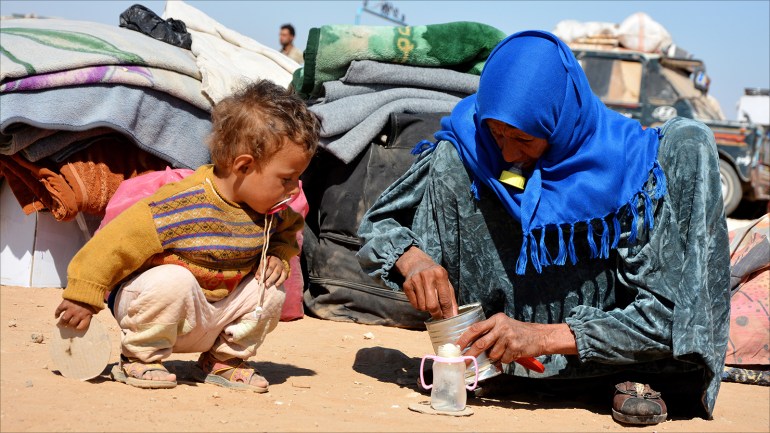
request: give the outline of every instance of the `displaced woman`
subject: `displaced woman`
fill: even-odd
[[[480,302],[489,319],[475,325],[457,341],[474,356],[486,351],[491,360],[503,362],[507,372],[519,376],[568,379],[617,377],[612,404],[613,418],[628,424],[654,424],[665,420],[669,410],[658,390],[674,383],[679,389],[680,416],[700,415],[711,419],[719,387],[728,335],[729,303],[729,257],[727,229],[722,204],[717,151],[712,131],[700,122],[676,117],[658,128],[648,128],[607,108],[592,92],[586,77],[569,48],[552,33],[526,30],[504,39],[491,54],[482,73],[478,93],[460,102],[435,135],[437,143],[419,143],[417,163],[381,195],[363,219],[359,234],[364,242],[358,256],[364,269],[393,288],[403,290],[413,306],[439,319],[457,315],[458,305]],[[512,361],[535,356],[547,367],[543,374],[531,373]]]

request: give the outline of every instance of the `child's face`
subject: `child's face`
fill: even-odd
[[[252,169],[242,177],[242,181],[235,185],[234,191],[237,202],[242,203],[254,210],[264,214],[279,202],[291,196],[299,193],[299,178],[308,166],[311,158],[300,145],[289,142],[268,161],[260,170]]]

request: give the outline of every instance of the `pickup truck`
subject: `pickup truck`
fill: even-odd
[[[720,158],[720,171],[722,182],[722,196],[726,214],[731,214],[743,199],[751,201],[770,199],[770,171],[767,161],[770,150],[770,137],[762,126],[747,122],[725,120],[718,103],[707,93],[709,81],[702,61],[689,58],[668,57],[661,54],[636,51],[621,47],[615,39],[607,38],[596,39],[586,38],[571,43],[570,47],[586,73],[592,89],[608,107],[628,117],[636,119],[645,127],[659,126],[672,117],[679,116],[697,119],[710,127],[714,133]]]

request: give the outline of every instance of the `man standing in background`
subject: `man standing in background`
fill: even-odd
[[[282,45],[282,54],[286,55],[300,64],[304,64],[303,57],[303,53],[292,44],[295,36],[295,28],[290,24],[285,24],[281,26],[279,37],[280,44]]]

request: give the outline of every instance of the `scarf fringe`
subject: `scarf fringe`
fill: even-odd
[[[644,187],[625,205],[616,212],[605,217],[584,221],[587,226],[587,242],[591,253],[590,258],[609,258],[610,250],[618,248],[622,231],[619,216],[626,215],[630,217],[631,221],[628,243],[633,245],[637,242],[639,234],[639,201],[643,200],[642,228],[651,231],[654,227],[654,212],[653,199],[659,199],[665,196],[667,192],[667,183],[663,169],[656,160],[651,172],[654,180],[654,185],[649,193]],[[524,275],[529,260],[537,272],[542,274],[542,268],[553,264],[558,265],[565,265],[568,257],[573,266],[578,262],[574,240],[575,222],[569,225],[569,240],[565,243],[563,225],[556,224],[559,248],[557,256],[553,259],[545,244],[546,227],[535,229],[540,231],[539,243],[533,230],[524,233],[522,245],[516,265],[516,274]],[[602,222],[602,230],[599,247],[596,243],[593,223]],[[477,200],[479,199],[478,183],[475,178],[470,188]],[[610,240],[610,228],[607,220],[611,215],[612,221],[612,240]]]
[[[563,231],[561,225],[557,225],[558,237],[559,247],[558,254],[554,263],[557,265],[564,265],[566,262],[566,255],[567,257],[566,247],[564,242]]]
[[[570,258],[572,265],[575,265],[577,262],[577,257],[574,244],[574,224],[570,224],[570,237],[568,246],[569,250],[568,250]]]
[[[523,238],[522,246],[520,252],[519,257],[517,261],[516,272],[518,275],[522,275],[526,272],[527,259],[527,255],[528,238],[529,238],[526,234]]]
[[[530,238],[530,257],[533,265],[534,265],[537,272],[540,273],[542,272],[542,265],[539,259],[538,249],[538,245],[534,235],[530,232],[529,236]]]
[[[477,178],[476,180],[475,177],[471,183],[470,190],[472,194],[476,201],[480,201],[480,196],[479,185],[480,183]]]
[[[609,258],[609,229],[607,224],[606,219],[602,219],[603,230],[601,238],[601,243],[600,258],[604,259]]]
[[[540,263],[543,267],[551,265],[553,261],[546,247],[545,242],[545,236],[546,230],[541,230],[540,241],[539,245],[540,251],[539,253],[540,257]]]
[[[586,221],[587,225],[587,239],[589,247],[591,251],[590,258],[597,258],[599,254],[594,238],[594,234],[593,227],[591,220]]]
[[[637,242],[638,228],[638,219],[637,196],[634,197],[629,204],[629,210],[632,217],[630,234],[629,235],[629,242],[633,244]]]
[[[613,217],[613,225],[614,237],[613,242],[611,246],[612,249],[616,249],[618,246],[620,238],[621,232],[621,227],[620,222],[616,214]]]
[[[411,151],[411,155],[420,155],[427,151],[432,152],[437,146],[438,142],[432,142],[428,140],[422,140],[415,145]]]

